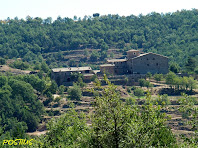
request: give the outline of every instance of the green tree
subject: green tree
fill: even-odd
[[[94,97],[96,98],[95,109],[95,113],[92,117],[93,135],[93,146],[96,147],[146,147],[152,146],[155,147],[166,147],[164,146],[172,147],[176,146],[176,140],[170,129],[168,129],[165,125],[166,118],[165,114],[161,113],[161,106],[154,107],[151,103],[151,97],[149,93],[147,94],[146,101],[147,103],[141,107],[137,107],[136,105],[128,103],[124,103],[120,100],[120,96],[116,86],[112,84],[108,81],[106,75],[104,79],[108,85],[102,89],[101,95]]]
[[[42,62],[41,65],[41,70],[46,73],[49,71],[49,68],[45,62]]]
[[[6,76],[0,76],[0,87],[2,87],[8,83],[8,80]]]
[[[64,85],[60,85],[58,88],[58,94],[60,95],[64,94],[65,88],[65,86]]]
[[[82,92],[80,88],[77,84],[74,83],[73,87],[68,89],[68,97],[73,100],[80,100],[82,96]]]
[[[109,47],[108,46],[104,41],[101,45],[101,53],[103,51],[107,51]]]
[[[146,77],[150,79],[152,76],[152,75],[149,71],[146,75]]]
[[[162,80],[163,76],[163,74],[155,74],[154,77],[154,79],[158,82]]]
[[[187,122],[183,125],[186,126],[190,127],[193,132],[194,132],[194,136],[190,136],[190,137],[184,135],[183,139],[184,141],[183,143],[184,147],[196,147],[198,144],[198,111],[197,113],[198,107],[195,106],[193,101],[192,97],[189,96],[185,94],[182,94],[183,97],[178,100],[180,101],[177,101],[181,104],[180,105],[178,109],[179,111],[187,116],[187,118],[191,118],[191,121],[189,122]]]
[[[175,73],[179,73],[180,69],[180,66],[176,63],[171,63],[171,66],[170,64],[169,70]]]
[[[142,96],[144,96],[144,92],[143,89],[139,88],[136,88],[134,91],[134,95],[138,97],[139,98]]]
[[[186,92],[189,87],[188,77],[183,77],[182,80],[182,85],[186,90]]]
[[[107,87],[103,89],[101,96],[96,96],[95,113],[92,118],[93,124],[94,135],[94,139],[95,143],[93,143],[95,148],[96,147],[98,146],[103,147],[121,147],[121,144],[127,132],[127,124],[126,124],[130,116],[131,112],[127,110],[126,106],[121,102],[119,93],[116,90],[116,86],[115,86],[108,81],[106,76],[105,75],[105,80],[108,85]]]
[[[192,91],[192,90],[197,88],[197,83],[196,79],[195,81],[193,77],[189,77],[188,80],[190,90]]]
[[[3,58],[0,58],[0,65],[4,65],[6,62],[7,61]]]
[[[99,53],[96,51],[92,51],[90,58],[90,59],[92,62],[96,62],[97,61],[99,57]]]
[[[49,89],[52,94],[56,94],[56,90],[57,92],[58,87],[57,83],[53,80],[52,79],[51,84]]]
[[[172,87],[174,84],[174,80],[176,77],[175,73],[171,72],[169,72],[166,76],[166,84],[168,84],[172,89]]]
[[[27,62],[23,62],[19,60],[17,60],[15,61],[8,66],[12,66],[10,67],[15,68],[19,69],[24,70],[29,68],[29,64]]]
[[[194,70],[196,66],[196,62],[194,58],[190,57],[188,57],[187,61],[185,66],[187,71],[190,72],[194,72]]]
[[[145,85],[145,81],[147,80],[143,79],[140,79],[138,80],[139,84],[140,87],[144,87]]]
[[[86,85],[83,81],[82,77],[80,76],[79,75],[78,80],[76,84],[80,86],[82,88],[86,86]]]
[[[88,140],[91,139],[90,129],[89,128],[86,123],[86,118],[85,114],[81,113],[80,114],[78,113],[73,109],[69,110],[66,113],[58,118],[54,118],[47,124],[47,128],[49,131],[46,135],[44,141],[44,147],[51,147],[49,148],[60,147],[68,148],[75,147],[79,147],[84,148],[89,147],[90,143],[92,143]]]

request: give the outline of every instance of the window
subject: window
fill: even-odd
[[[152,59],[155,60],[155,58]]]
[[[147,60],[149,60],[148,57]]]
[[[149,66],[149,64],[146,65]]]
[[[85,73],[89,73],[89,70],[85,70]]]
[[[158,66],[158,63],[156,63],[156,66]]]

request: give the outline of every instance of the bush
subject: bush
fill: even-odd
[[[126,99],[126,104],[129,105],[135,105],[137,101],[135,101],[137,100],[131,97],[127,98]]]
[[[60,95],[64,94],[65,88],[65,86],[64,85],[60,85],[58,88],[58,94]]]
[[[152,76],[152,75],[149,71],[146,75],[146,77],[150,79]]]
[[[69,96],[68,97],[73,100],[80,100],[80,99],[82,96],[82,92],[79,86],[74,83],[74,86],[71,88],[69,88],[68,93]]]
[[[139,83],[140,87],[147,87],[148,88],[152,86],[153,85],[149,83],[151,82],[144,79],[139,79]]]
[[[4,65],[6,62],[7,61],[3,58],[0,58],[0,65]]]
[[[23,62],[18,60],[14,62],[9,65],[10,67],[18,69],[24,70],[29,68],[29,64],[27,62]]]
[[[131,88],[129,87],[127,87],[127,92],[130,93],[131,93]]]
[[[162,80],[163,76],[163,74],[155,74],[154,77],[154,79],[158,82]]]
[[[139,86],[142,87],[146,86],[145,85],[145,81],[147,80],[143,79],[139,79],[138,83],[139,81]]]
[[[54,100],[54,102],[58,102],[63,98],[60,97],[56,97]]]
[[[168,95],[166,94],[159,96],[158,97],[154,102],[155,104],[158,103],[160,105],[170,105],[171,103],[169,99],[168,100]]]
[[[181,69],[179,65],[176,63],[171,63],[170,68],[169,66],[169,70],[175,73],[179,73],[180,69]]]
[[[143,89],[139,88],[136,88],[134,91],[134,95],[138,97],[139,98],[142,96],[144,96],[144,92]]]

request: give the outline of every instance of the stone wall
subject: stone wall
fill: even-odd
[[[168,73],[168,58],[155,54],[150,53],[148,54],[147,54],[140,56],[136,58],[131,59],[127,61],[127,65],[128,67],[129,73],[146,74],[146,73],[151,72],[152,74],[159,73],[165,74]]]
[[[115,65],[113,64],[108,64],[106,65],[101,65],[100,68],[100,72],[102,73],[111,74],[115,74]]]
[[[127,67],[127,62],[125,61],[121,61],[123,62],[117,62],[113,63],[115,64],[115,74],[120,75],[127,74],[127,70],[128,72]]]

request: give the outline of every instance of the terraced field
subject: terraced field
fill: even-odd
[[[53,102],[48,106],[45,108],[47,113],[52,112],[53,112],[53,116],[44,116],[45,122],[41,124],[37,131],[33,133],[28,133],[31,135],[37,135],[44,134],[46,133],[46,129],[45,124],[47,121],[53,117],[57,117],[66,112],[70,107],[71,103],[75,105],[74,106],[75,110],[81,112],[79,111],[85,112],[88,116],[91,112],[95,111],[94,110],[93,106],[94,98],[91,93],[84,91],[83,96],[80,101],[71,100],[67,98],[67,94],[65,91],[64,96],[61,100],[57,102]],[[176,135],[178,136],[182,134],[189,136],[193,134],[194,133],[191,129],[191,127],[186,125],[185,122],[191,119],[186,119],[182,118],[182,113],[178,110],[180,106],[179,107],[178,99],[182,97],[183,96],[167,96],[170,101],[170,105],[165,106],[162,111],[171,117],[171,119],[167,121],[167,124]],[[153,91],[152,92],[152,98],[155,99],[159,96],[157,96],[159,90],[163,88],[167,88],[168,86],[162,83],[151,82],[156,86],[149,90]],[[127,87],[119,86],[118,87],[119,92],[120,90],[121,98],[132,97],[130,96],[132,95],[127,92]],[[145,102],[145,97],[142,97],[139,99],[133,96],[136,100],[138,105],[140,105]],[[93,87],[93,83],[89,83],[84,90],[86,90]],[[198,94],[196,94],[192,96],[197,99],[197,103],[198,101]],[[91,121],[87,120],[87,124],[91,125]],[[55,98],[60,96],[58,95],[53,95],[55,96]],[[142,88],[146,91],[147,89],[148,88]],[[198,107],[198,103],[196,106]]]

